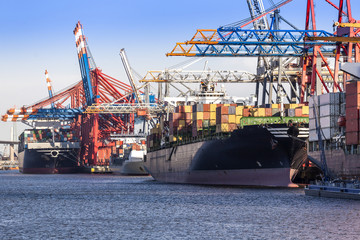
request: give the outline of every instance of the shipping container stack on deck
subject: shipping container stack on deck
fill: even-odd
[[[280,117],[280,104],[267,104],[260,107],[256,107],[248,105],[245,106],[232,103],[234,104],[205,104],[183,105],[177,106],[174,111],[175,112],[169,114],[169,142],[174,142],[191,141],[195,138],[197,139],[216,134],[228,133],[247,125],[256,125],[264,123],[270,123],[273,121],[278,121]],[[301,117],[303,119],[309,117],[309,107],[304,104],[284,104],[284,117]],[[158,126],[150,130],[150,134],[147,139],[147,144],[148,148],[156,148],[160,147],[161,139],[167,140],[163,135],[163,130]]]
[[[360,98],[360,82],[358,81],[352,81],[347,83],[346,88],[346,136],[345,134],[346,141],[346,145],[358,145],[359,143],[360,138],[359,131],[359,120]]]
[[[322,140],[329,141],[333,139],[342,135],[344,130],[338,125],[338,121],[339,117],[345,115],[345,94],[341,92],[335,93],[329,93],[317,96],[310,97],[309,104],[309,142],[313,142],[317,144],[319,140],[316,128],[316,119],[318,119],[318,127],[321,128],[321,134]]]
[[[227,104],[221,105],[219,104],[216,109],[216,131],[217,133],[224,132],[231,132],[237,129],[237,124],[240,124],[241,115],[242,115],[239,109],[243,107],[239,106],[235,105],[237,104]],[[237,118],[239,122],[235,122]],[[238,111],[235,110],[238,108]]]
[[[214,129],[216,125],[216,108],[217,104],[196,104],[192,106],[193,115],[192,132],[192,136],[195,137],[204,134],[205,131],[209,131],[214,130]]]

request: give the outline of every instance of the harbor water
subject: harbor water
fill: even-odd
[[[26,175],[13,171],[0,171],[0,239],[360,239],[360,201],[341,199],[321,198],[305,196],[303,189],[269,188],[251,188],[170,184],[156,182],[150,177],[136,177],[95,174],[91,175],[82,174],[70,175]]]

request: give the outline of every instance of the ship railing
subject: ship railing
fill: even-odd
[[[222,132],[220,133],[215,133],[207,135],[201,135],[194,137],[186,137],[182,140],[179,141],[179,140],[172,142],[167,142],[164,144],[160,145],[156,147],[151,147],[149,150],[149,152],[167,148],[176,146],[185,145],[185,144],[198,142],[212,140],[219,140],[227,138],[231,135],[231,132]]]

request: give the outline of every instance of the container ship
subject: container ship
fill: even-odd
[[[174,113],[169,113],[169,121],[152,129],[147,139],[148,151],[145,161],[145,167],[154,179],[162,182],[200,184],[284,187],[294,187],[299,185],[294,183],[297,177],[305,174],[311,178],[304,166],[307,160],[306,141],[308,137],[308,120],[309,108],[303,104],[274,104],[261,107],[255,107],[241,103],[205,103],[212,94],[208,93],[191,105],[181,105],[176,107]]]
[[[23,173],[42,174],[65,173],[73,173],[79,171],[79,156],[80,144],[79,140],[71,133],[70,129],[61,129],[35,128],[25,130],[19,137],[20,142],[18,151],[19,163],[19,171]]]
[[[137,135],[131,134],[133,135],[121,135],[120,137],[116,137],[112,136],[112,139],[115,140],[116,145],[116,149],[113,153],[111,157],[110,165],[110,169],[113,174],[122,175],[148,175],[148,173],[144,167],[144,160],[146,153],[145,135]]]

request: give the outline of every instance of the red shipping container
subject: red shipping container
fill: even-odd
[[[346,84],[346,99],[347,97],[347,96],[352,94],[356,94],[360,93],[360,81],[351,81]]]
[[[346,106],[347,108],[352,107],[359,107],[360,105],[360,94],[346,94]]]
[[[302,115],[302,108],[296,108],[295,111],[295,117],[301,117]]]
[[[265,108],[265,116],[272,116],[272,109],[270,108]]]
[[[203,115],[203,119],[205,120],[209,120],[210,118],[210,112],[205,112],[204,110]],[[204,108],[205,108],[205,107],[204,106]],[[210,109],[210,108],[209,107],[209,109]]]
[[[243,117],[249,117],[250,115],[250,109],[244,108],[243,111]]]
[[[350,108],[346,108],[346,118],[348,122],[348,120],[357,119],[355,120],[359,119],[359,109],[356,107],[348,107]]]
[[[210,112],[210,104],[203,104],[203,112]]]
[[[357,119],[350,119],[346,121],[346,132],[355,132],[359,131],[359,120]]]
[[[346,140],[346,144],[349,145],[355,145],[359,144],[359,132],[346,132],[345,136]]]

